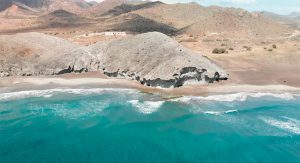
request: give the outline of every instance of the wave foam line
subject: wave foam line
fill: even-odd
[[[277,120],[273,118],[265,117],[263,117],[259,119],[263,120],[266,123],[270,125],[278,128],[291,133],[299,135],[300,133],[300,125],[299,120],[285,118],[287,119],[287,121],[283,121]]]
[[[136,107],[138,112],[144,114],[151,114],[158,111],[158,110],[164,103],[164,101],[147,101],[141,102],[138,100],[132,100],[128,102],[133,105],[135,107]]]
[[[72,89],[66,88],[64,89],[55,89],[37,90],[24,91],[14,92],[4,93],[0,93],[0,101],[10,100],[26,98],[33,97],[41,97],[48,98],[52,97],[55,93],[63,93],[79,95],[83,95],[96,94],[103,93],[103,91],[127,91],[125,92],[131,91],[135,91],[131,89],[122,89],[104,88],[100,88],[82,89]]]
[[[204,114],[213,115],[222,115],[227,114],[236,113],[239,111],[237,110],[228,110],[223,112],[213,111],[208,111],[204,112]]]
[[[275,94],[277,93],[236,93],[234,94],[215,95],[205,97],[189,96],[187,96],[171,100],[172,101],[182,102],[199,101],[215,101],[226,102],[241,101],[245,101],[249,98],[256,98],[267,97],[271,97],[284,100],[294,100],[297,95],[289,93]]]

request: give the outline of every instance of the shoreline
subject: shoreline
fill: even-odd
[[[68,88],[75,89],[80,88],[84,89],[91,88],[101,88],[132,89],[137,90],[141,92],[147,93],[158,94],[167,97],[194,96],[207,96],[212,95],[231,94],[244,92],[249,93],[300,93],[300,88],[286,85],[275,84],[263,85],[236,84],[234,83],[222,83],[208,84],[202,85],[200,84],[188,85],[178,88],[163,88],[149,87],[142,85],[138,82],[125,79],[108,78],[96,77],[92,75],[88,75],[76,76],[71,76],[40,77],[18,77],[2,78],[0,81],[0,93],[5,93],[22,91],[35,90],[41,90],[59,88]]]

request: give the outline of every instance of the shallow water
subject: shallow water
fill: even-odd
[[[294,94],[244,93],[203,97],[183,97],[165,101],[160,96],[140,93],[134,90],[106,89],[50,89],[52,90],[26,91],[0,94],[0,162],[146,162],[300,162],[300,96]]]

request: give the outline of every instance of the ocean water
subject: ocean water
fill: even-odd
[[[121,162],[137,163],[156,162],[243,162],[262,162],[279,163],[300,162],[300,96],[296,94],[284,93],[280,94],[262,93],[242,93],[223,95],[217,95],[205,97],[185,97],[166,99],[158,95],[141,93],[135,90],[119,89],[64,89],[39,90],[4,93],[0,93],[0,162],[38,162],[68,162],[72,163],[79,162],[96,162],[100,163]]]

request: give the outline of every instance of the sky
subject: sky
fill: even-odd
[[[250,11],[269,11],[274,12],[280,14],[289,14],[293,12],[300,12],[300,0],[159,0],[166,3],[176,3],[181,2],[179,3],[195,2],[199,3],[201,5],[205,6],[216,5],[226,7],[235,7],[242,8],[246,9]],[[93,0],[96,1],[103,1],[101,0]],[[92,0],[88,0],[86,1],[90,1]]]

